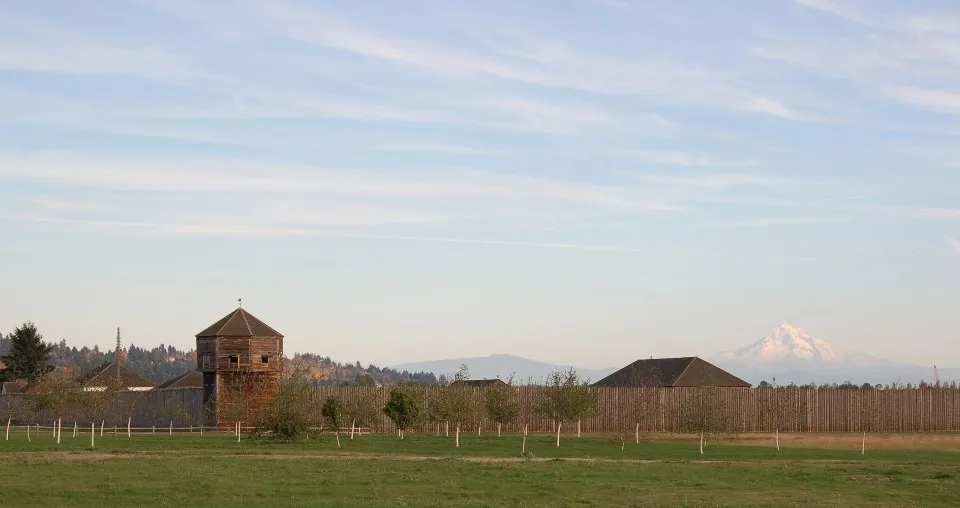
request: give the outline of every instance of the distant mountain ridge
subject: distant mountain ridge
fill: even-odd
[[[771,382],[775,379],[778,384],[841,383],[848,381],[858,385],[864,383],[877,384],[935,382],[933,366],[926,367],[893,362],[855,351],[849,350],[813,337],[797,327],[784,323],[772,331],[767,337],[739,349],[719,353],[707,360],[755,384],[764,381]],[[939,375],[941,382],[960,381],[960,369],[940,368]]]
[[[583,380],[598,381],[621,367],[600,369],[591,369],[547,363],[507,354],[495,354],[490,356],[480,357],[448,359],[400,364],[391,367],[396,370],[414,372],[433,372],[438,378],[442,375],[451,375],[457,372],[461,365],[466,365],[472,378],[500,378],[505,380],[513,375],[515,383],[522,384],[541,382],[552,373],[558,370],[563,370],[573,367]]]

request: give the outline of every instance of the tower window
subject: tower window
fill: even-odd
[[[201,369],[208,369],[213,368],[213,355],[210,353],[201,353]]]
[[[261,363],[264,364],[268,364],[269,362],[269,355],[261,355]]]
[[[231,366],[238,366],[239,364],[239,355],[230,355],[229,359]]]

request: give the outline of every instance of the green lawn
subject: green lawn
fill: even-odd
[[[647,442],[622,444],[605,438],[564,436],[559,450],[549,435],[528,437],[529,457],[520,457],[521,437],[462,435],[460,449],[453,447],[453,439],[411,434],[402,442],[394,436],[364,436],[352,441],[341,436],[342,448],[337,448],[333,436],[295,443],[252,441],[245,437],[238,443],[231,435],[167,434],[98,437],[96,450],[89,450],[89,432],[72,439],[72,428],[60,445],[46,432],[28,443],[22,430],[14,433],[9,441],[0,441],[0,503],[4,506],[229,506],[805,506],[960,506],[960,453],[928,452],[826,450],[709,445],[702,457],[694,442]]]

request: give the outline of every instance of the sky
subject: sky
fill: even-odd
[[[835,345],[917,365],[960,366],[960,6],[953,1],[835,0],[646,1],[632,0],[393,0],[387,1],[193,0],[6,1],[0,11],[0,330],[33,320],[47,339],[111,349],[119,325],[126,345],[194,347],[194,335],[242,303],[245,308],[284,334],[286,353],[315,352],[340,361],[393,365],[412,361],[506,353],[580,367],[615,367],[646,356],[708,356],[759,340],[785,321]]]

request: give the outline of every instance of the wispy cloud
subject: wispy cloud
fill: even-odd
[[[943,90],[924,89],[910,86],[887,87],[886,94],[891,98],[926,109],[939,112],[953,114],[960,114],[960,92],[947,91]],[[960,54],[960,46],[958,46],[958,54]]]
[[[856,6],[855,2],[848,0],[794,0],[794,2],[808,8],[831,14],[853,22],[870,25],[874,21]]]
[[[394,152],[412,152],[435,153],[447,153],[490,156],[503,155],[499,152],[485,148],[435,143],[411,142],[391,142],[374,145],[368,148],[370,151]]]
[[[807,181],[795,178],[777,177],[746,173],[710,173],[693,176],[679,176],[640,172],[622,172],[626,176],[641,181],[671,186],[706,188],[758,187],[766,188],[807,187],[815,185],[823,185],[826,183]]]
[[[81,226],[140,236],[252,238],[257,237],[321,237],[413,242],[515,247],[628,253],[646,253],[647,249],[638,247],[601,244],[482,239],[472,238],[390,235],[371,234],[304,228],[289,228],[267,227],[244,223],[159,223],[101,220],[68,219],[55,217],[32,216],[0,215],[0,220]]]
[[[834,224],[840,224],[852,222],[852,218],[848,217],[770,217],[766,218],[757,218],[738,221],[734,221],[723,224],[732,227],[771,227],[780,226],[803,225]]]
[[[960,240],[953,238],[948,237],[947,239],[948,245],[955,253],[960,254]]]
[[[731,161],[719,160],[707,155],[696,154],[674,151],[652,150],[628,150],[627,153],[630,157],[641,162],[654,165],[677,166],[711,166],[715,167],[732,166],[753,166],[757,164],[754,160]]]

